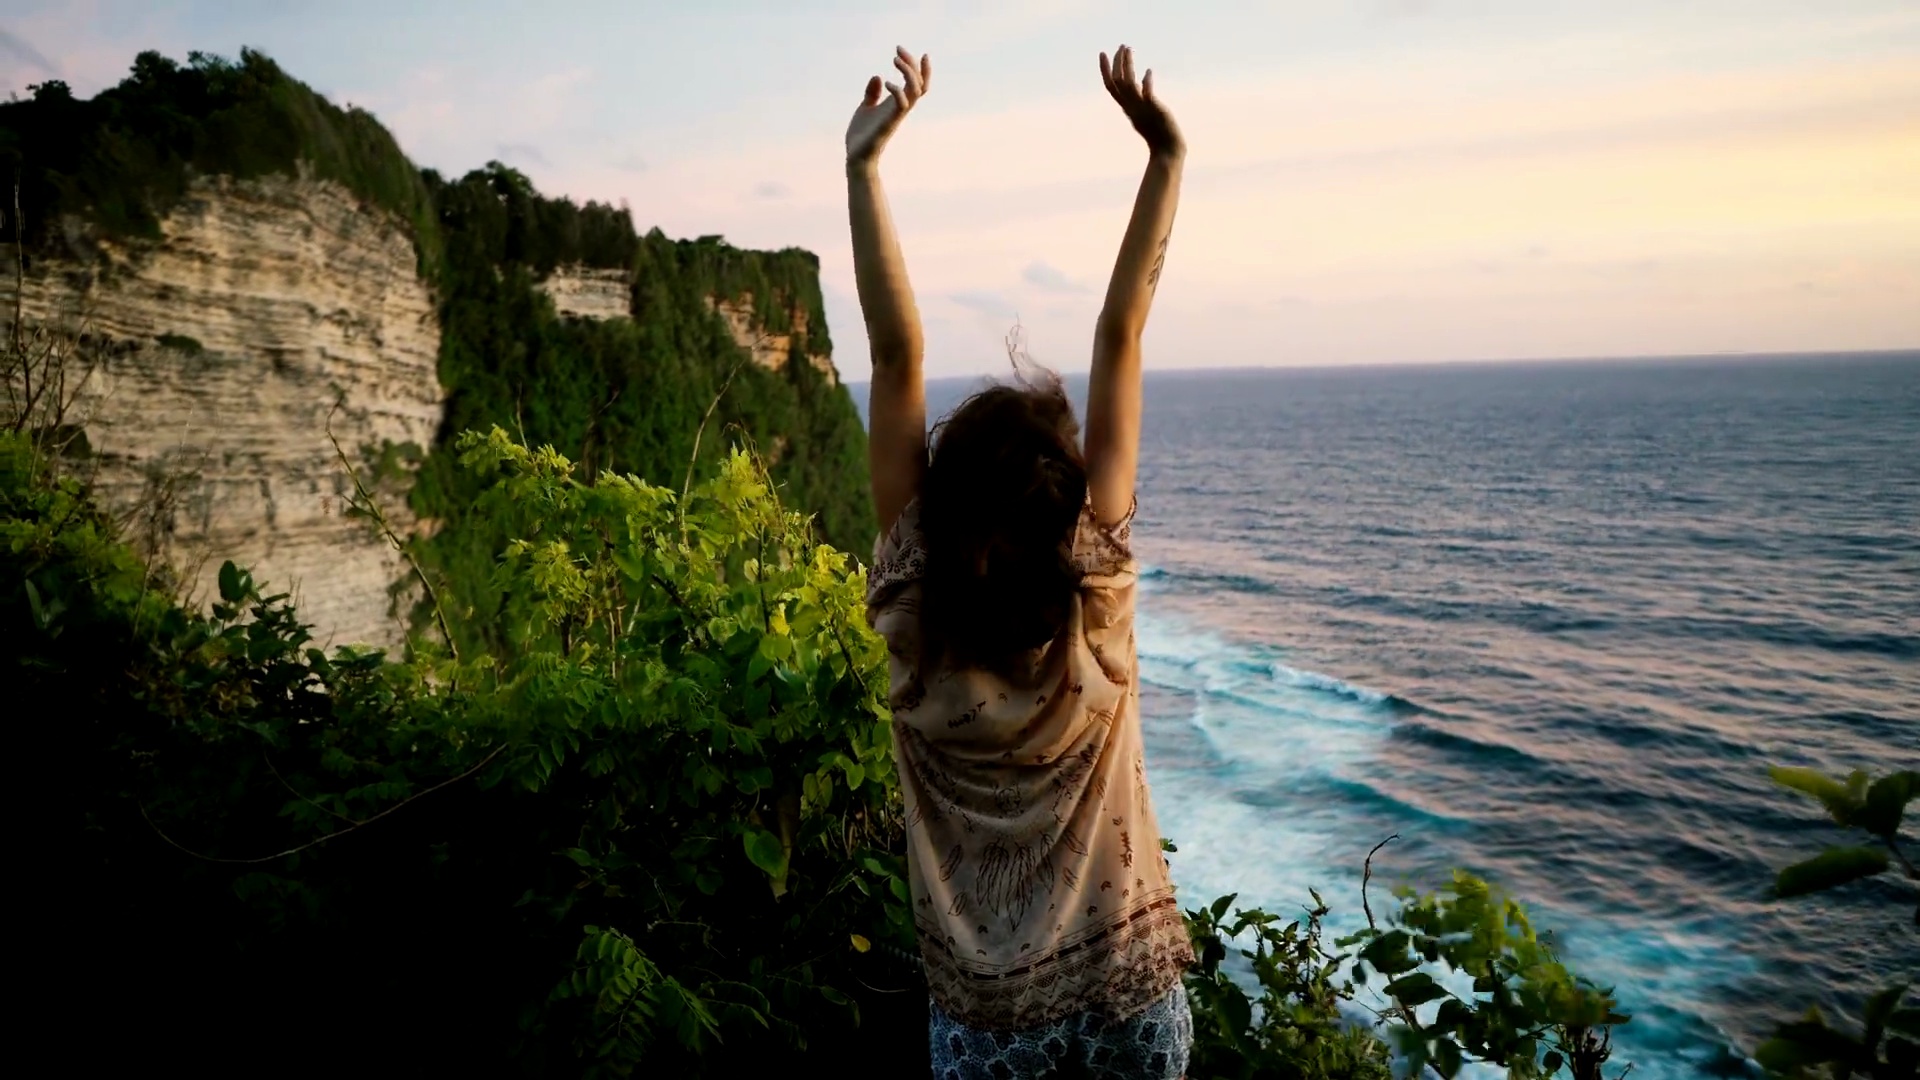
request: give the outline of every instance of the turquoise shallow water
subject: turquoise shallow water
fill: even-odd
[[[1733,1072],[1770,1020],[1815,1004],[1847,1012],[1861,988],[1848,972],[1920,969],[1911,899],[1892,883],[1864,884],[1811,901],[1774,905],[1764,897],[1773,871],[1836,836],[1813,810],[1767,781],[1768,764],[1920,768],[1920,354],[1186,373],[1149,377],[1135,538],[1145,568],[1140,641],[1150,775],[1182,890],[1195,902],[1225,892],[1289,908],[1318,886],[1348,929],[1358,917],[1361,859],[1384,836],[1401,836],[1376,861],[1376,879],[1433,885],[1462,865],[1518,893],[1579,971],[1615,985],[1634,1021],[1616,1035],[1616,1060],[1651,1078]],[[974,384],[930,386],[936,415]]]

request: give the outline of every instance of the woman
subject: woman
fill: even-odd
[[[1129,47],[1099,64],[1108,91],[1146,142],[1150,156],[1096,328],[1083,453],[1073,410],[1056,375],[1041,373],[972,396],[939,425],[929,454],[922,376],[922,334],[877,169],[880,152],[928,87],[930,62],[898,51],[899,85],[872,78],[847,133],[847,177],[858,292],[871,344],[870,471],[881,528],[870,579],[867,616],[889,645],[895,752],[907,812],[911,898],[930,989],[930,1040],[936,1077],[1083,1075],[1172,1079],[1185,1071],[1193,1028],[1180,977],[1193,957],[1160,842],[1143,766],[1133,622],[1136,568],[1129,549],[1141,403],[1141,334],[1164,258],[1183,168],[1184,142],[1146,77],[1137,83]]]

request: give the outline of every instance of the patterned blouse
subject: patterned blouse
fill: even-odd
[[[950,1016],[973,1028],[1007,1030],[1040,1025],[1090,1009],[1117,1020],[1146,1007],[1172,989],[1193,956],[1160,841],[1144,769],[1133,624],[1137,568],[1130,549],[1131,512],[1118,526],[1101,527],[1087,505],[1076,530],[1073,556],[1084,577],[1061,634],[1023,659],[1014,678],[975,669],[919,671],[919,604],[926,557],[916,500],[876,544],[868,592],[868,620],[888,644],[895,756],[907,812],[909,878],[919,942],[934,999]]]

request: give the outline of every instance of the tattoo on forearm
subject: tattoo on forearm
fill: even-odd
[[[1159,243],[1155,259],[1147,278],[1151,291],[1157,292],[1157,285],[1162,273],[1167,248],[1170,238],[1170,233],[1164,235]]]

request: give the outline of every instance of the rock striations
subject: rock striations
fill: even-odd
[[[415,247],[406,225],[330,182],[284,176],[245,181],[202,176],[164,220],[159,242],[102,246],[98,259],[33,259],[18,298],[23,323],[79,335],[89,372],[69,415],[84,426],[98,495],[109,509],[131,519],[131,534],[177,567],[202,602],[216,595],[218,565],[232,558],[276,590],[291,590],[321,643],[394,645],[404,637],[393,594],[405,566],[367,522],[346,512],[354,485],[328,437],[328,426],[369,485],[375,484],[374,459],[383,445],[432,446],[444,401],[436,373],[440,336],[432,294],[418,275]],[[416,526],[406,509],[403,484],[380,484],[382,507],[402,534]],[[0,281],[0,317],[11,323],[16,304],[14,274]]]

